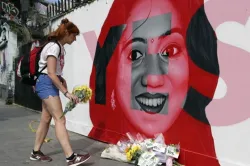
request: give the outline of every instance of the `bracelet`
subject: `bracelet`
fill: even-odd
[[[67,90],[64,94],[64,96],[66,96],[68,92]]]

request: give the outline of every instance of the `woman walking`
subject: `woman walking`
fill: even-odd
[[[36,161],[43,161],[47,162],[52,161],[52,158],[43,154],[40,150],[44,140],[47,134],[52,116],[55,122],[55,126],[56,136],[60,143],[66,156],[66,160],[69,166],[76,166],[82,164],[90,158],[89,154],[81,155],[83,154],[77,154],[73,152],[71,145],[69,141],[69,136],[65,124],[66,122],[65,117],[59,119],[63,112],[62,105],[59,94],[59,90],[69,99],[77,103],[78,103],[78,98],[72,94],[68,92],[67,88],[67,84],[64,78],[61,76],[64,65],[64,54],[65,56],[64,45],[67,44],[72,44],[76,40],[76,36],[79,35],[79,30],[75,24],[71,22],[67,19],[63,19],[59,27],[55,31],[50,34],[48,38],[48,42],[43,48],[40,56],[39,67],[39,71],[43,70],[41,75],[38,78],[35,88],[36,92],[42,101],[42,112],[41,119],[36,135],[35,143],[34,148],[31,154],[30,159]]]

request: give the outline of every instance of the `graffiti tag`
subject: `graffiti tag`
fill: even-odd
[[[14,4],[7,2],[9,3],[3,2],[1,4],[1,8],[5,13],[15,17],[17,17],[19,13],[19,11],[14,5]]]
[[[2,17],[5,18],[7,20],[13,21],[18,24],[21,25],[21,21],[18,17],[14,17],[7,14],[6,14]]]

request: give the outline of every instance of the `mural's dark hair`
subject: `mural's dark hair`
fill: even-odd
[[[106,95],[105,97],[106,91],[106,83],[105,79],[106,75],[106,70],[105,70],[108,64],[109,60],[113,54],[113,52],[115,49],[115,47],[119,41],[120,38],[122,34],[122,31],[125,27],[125,25],[119,25],[121,26],[117,26],[111,27],[111,28],[103,46],[103,48],[102,49],[98,43],[97,42],[97,46],[94,60],[93,64],[94,64],[96,71],[96,80],[95,95],[95,99],[96,103],[101,104],[106,104]]]
[[[188,53],[192,61],[199,67],[204,70],[217,76],[220,74],[218,61],[217,50],[217,39],[214,31],[207,17],[204,8],[203,4],[197,11],[192,18],[189,24],[186,35],[186,44]],[[209,123],[205,112],[205,107],[210,103],[212,99],[204,96],[197,91],[191,87],[188,92],[186,102],[184,106],[184,110],[188,112],[192,116],[201,121],[208,124]]]

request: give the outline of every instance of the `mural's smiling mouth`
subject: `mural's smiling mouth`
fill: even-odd
[[[155,114],[155,113],[159,113],[162,109],[165,104],[168,97],[168,93],[167,95],[160,94],[158,93],[154,94],[148,93],[144,93],[135,97],[136,100],[142,109],[143,110],[148,113]]]

